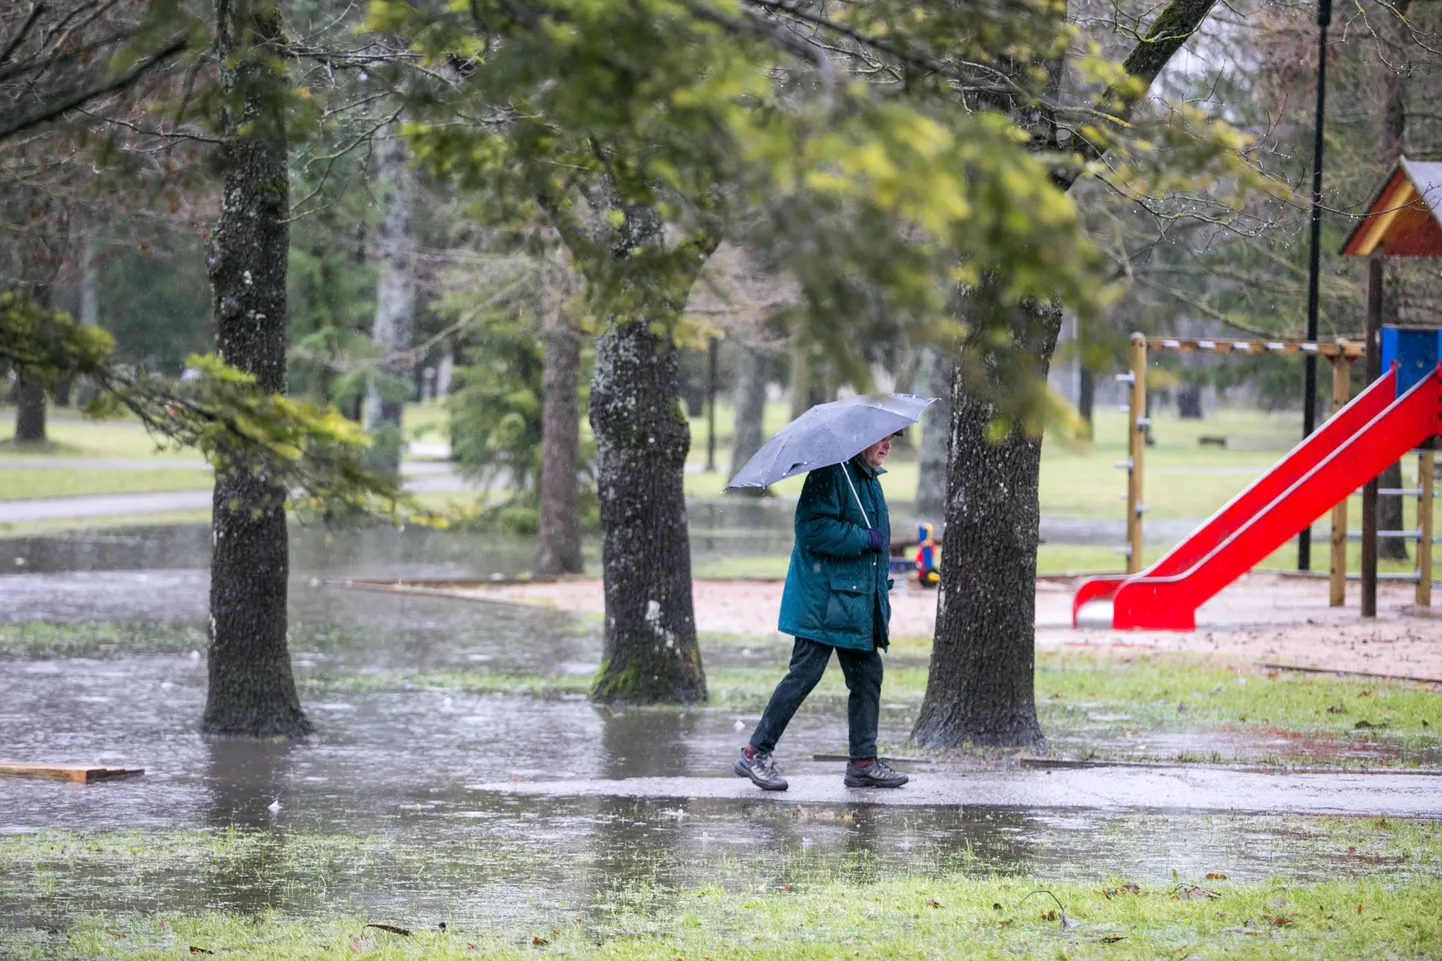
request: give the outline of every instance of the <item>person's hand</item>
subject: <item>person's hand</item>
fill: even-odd
[[[867,531],[869,541],[867,550],[875,552],[885,552],[887,545],[887,541],[884,533],[879,529],[872,528]]]

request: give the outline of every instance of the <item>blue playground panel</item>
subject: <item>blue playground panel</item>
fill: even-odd
[[[1385,372],[1393,362],[1397,362],[1396,396],[1400,397],[1435,370],[1439,359],[1439,350],[1442,346],[1442,330],[1435,328],[1416,328],[1385,326],[1381,331],[1381,370]]]

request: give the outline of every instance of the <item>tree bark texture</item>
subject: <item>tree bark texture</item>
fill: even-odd
[[[938,347],[928,345],[921,349],[918,356],[914,383],[915,391],[924,396],[933,396],[938,399],[922,414],[916,499],[916,511],[919,517],[933,523],[936,536],[942,533],[939,523],[943,521],[948,480],[948,454],[950,446],[952,411],[952,383],[955,376],[955,365],[950,356]]]
[[[797,335],[793,337],[790,353],[791,357],[790,386],[791,391],[790,412],[790,420],[794,420],[802,415],[812,406],[815,379],[809,345]]]
[[[1078,400],[1077,404],[1078,414],[1087,426],[1087,437],[1091,437],[1093,433],[1095,398],[1095,375],[1084,363],[1080,366],[1078,384]]]
[[[1201,384],[1191,383],[1182,383],[1177,389],[1178,418],[1199,420],[1203,418],[1202,389]]]
[[[740,347],[734,392],[734,420],[731,457],[728,471],[733,477],[764,444],[764,420],[768,366],[768,355],[760,348],[742,343]],[[760,497],[768,494],[770,490],[763,488],[745,488],[731,493],[743,496]]]
[[[563,574],[581,573],[583,569],[580,540],[579,471],[579,384],[582,342],[580,333],[564,312],[558,311],[550,317],[545,332],[543,369],[542,456],[540,483],[538,551],[532,574],[538,578],[553,578]]]
[[[206,250],[218,349],[224,362],[255,375],[259,390],[280,394],[286,387],[286,280],[289,202],[284,114],[285,80],[274,64],[282,41],[281,19],[272,2],[217,2],[217,53],[227,65],[220,76],[228,102],[222,121],[221,165],[224,173],[221,214]],[[262,475],[239,471],[217,474],[213,497],[209,646],[209,690],[201,727],[207,735],[271,738],[304,736],[313,730],[299,703],[287,647],[288,545],[284,504],[287,492]]]
[[[14,391],[14,399],[16,407],[14,442],[18,445],[43,445],[47,439],[47,422],[46,390],[42,378],[34,374],[17,373]],[[47,284],[36,284],[33,289],[32,297],[42,309],[51,307],[52,287]]]
[[[381,215],[377,230],[379,265],[376,307],[372,336],[381,360],[368,384],[364,410],[365,426],[371,435],[373,446],[368,459],[371,467],[394,477],[399,475],[403,442],[402,417],[404,405],[411,392],[412,362],[399,354],[411,348],[416,298],[413,176],[407,164],[407,151],[396,124],[391,124],[377,141],[376,158],[377,182]]]
[[[954,381],[951,440],[937,624],[926,694],[914,731],[916,740],[931,746],[1036,744],[1043,739],[1035,714],[1034,681],[1035,572],[1039,525],[1038,481],[1041,440],[1012,430],[997,444],[989,444],[985,434],[996,412],[986,398],[1008,388],[972,325],[972,340],[962,348],[979,352],[986,382],[973,384],[972,364]],[[1169,0],[1122,64],[1124,72],[1137,83],[1104,112],[1124,122],[1169,60],[1205,20],[1216,0]],[[1009,328],[1037,361],[1031,375],[1046,377],[1063,315],[1051,305],[1034,304],[1015,311]],[[1033,150],[1053,149],[1057,128],[1045,107],[1024,103],[1007,107],[1017,125],[1031,133]],[[1053,184],[1067,192],[1086,168],[1071,164],[1053,171]],[[1055,84],[1061,79],[1063,62],[1060,58],[1040,63]],[[1078,145],[1088,160],[1102,149],[1088,140]],[[1108,89],[1099,102],[1108,103],[1119,91]]]
[[[593,693],[595,700],[640,703],[705,701],[706,685],[695,629],[683,473],[690,442],[689,425],[680,407],[678,362],[675,347],[652,331],[644,318],[619,321],[598,339],[590,402],[590,419],[597,445],[598,486],[603,534],[605,617],[603,661]]]
[[[46,421],[46,394],[43,380],[36,375],[22,373],[17,376],[14,392],[16,411],[14,438],[16,445],[42,444],[47,440]]]
[[[1014,427],[1001,441],[990,443],[986,433],[999,412],[990,398],[1009,389],[987,349],[985,327],[962,347],[981,362],[966,369],[984,372],[987,383],[971,384],[972,377],[955,377],[952,392],[951,448],[947,473],[953,479],[947,495],[936,630],[926,692],[912,736],[929,747],[984,746],[1030,746],[1043,743],[1034,703],[1035,585],[1039,522],[1038,484],[1041,440]],[[1063,318],[1057,306],[1031,303],[1013,311],[1012,325],[1029,356],[1042,358],[1036,375],[1044,378]]]

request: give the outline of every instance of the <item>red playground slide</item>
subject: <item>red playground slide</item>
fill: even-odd
[[[1085,603],[1111,601],[1113,629],[1195,630],[1195,609],[1421,442],[1437,433],[1442,412],[1442,368],[1440,364],[1432,375],[1424,376],[1402,396],[1397,398],[1395,366],[1332,417],[1273,468],[1236,497],[1150,568],[1137,574],[1091,578],[1081,583],[1073,603],[1073,625]]]

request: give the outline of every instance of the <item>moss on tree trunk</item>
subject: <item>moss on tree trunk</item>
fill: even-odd
[[[926,693],[912,736],[929,747],[986,746],[1032,746],[1043,742],[1034,700],[1035,585],[1039,522],[1038,487],[1041,439],[1014,427],[995,443],[987,437],[999,411],[991,398],[1003,396],[1017,372],[999,367],[990,336],[993,325],[977,324],[972,338],[961,349],[973,355],[953,384],[949,475],[953,479],[946,502],[936,629]],[[1045,378],[1063,318],[1059,307],[1030,303],[1009,313],[1024,356],[1040,359],[1031,375]]]
[[[603,661],[592,696],[601,702],[697,702],[706,700],[706,685],[695,629],[683,473],[690,442],[689,427],[680,407],[678,362],[674,346],[641,318],[617,323],[598,339],[590,401],[590,420],[597,443],[598,488],[604,537],[602,559],[605,588],[605,619]]]
[[[272,2],[217,3],[217,50],[226,63],[221,82],[228,100],[222,122],[221,164],[224,175],[221,212],[207,249],[218,350],[226,363],[253,374],[261,391],[285,391],[286,279],[289,204],[284,117],[284,77],[276,68],[276,45],[281,42],[281,19]],[[288,546],[284,502],[287,492],[264,477],[239,471],[217,474],[213,504],[209,644],[209,690],[201,728],[208,735],[259,737],[300,737],[313,730],[300,707],[287,646]]]

